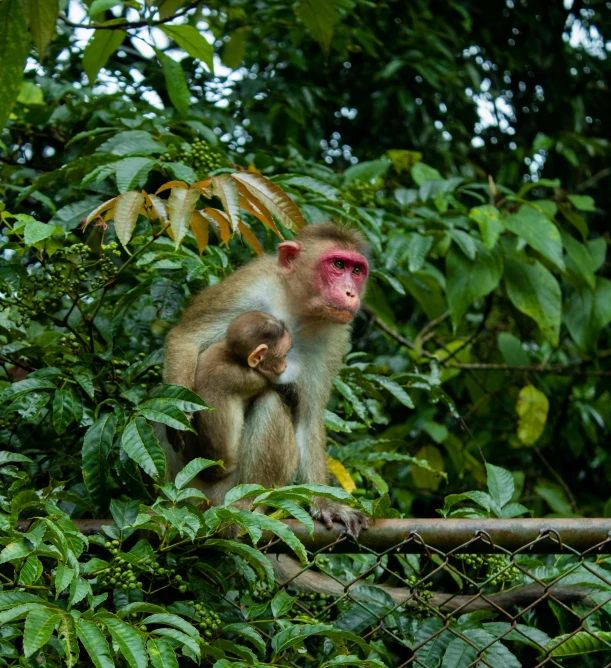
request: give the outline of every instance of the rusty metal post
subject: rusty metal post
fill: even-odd
[[[587,518],[483,519],[439,519],[425,519],[379,520],[369,529],[361,534],[358,542],[343,534],[343,525],[337,524],[330,531],[316,521],[314,535],[310,536],[303,524],[296,520],[284,520],[309,551],[316,551],[327,548],[334,552],[355,553],[362,547],[379,553],[394,548],[401,553],[421,553],[432,550],[448,553],[454,550],[463,553],[493,553],[500,548],[511,552],[550,553],[556,554],[576,551],[581,553],[591,550],[597,553],[611,553],[611,519],[603,518],[591,519]],[[74,520],[76,524],[85,535],[99,533],[104,525],[112,524],[112,520]],[[285,544],[266,532],[260,545],[271,543],[267,548],[269,553],[289,551]],[[20,522],[20,528],[26,528],[28,521]]]

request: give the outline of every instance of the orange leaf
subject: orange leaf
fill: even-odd
[[[243,209],[257,218],[282,239],[284,238],[279,231],[268,209],[259,201],[255,200],[243,184],[239,184],[238,189],[241,195],[240,204]]]
[[[179,181],[175,180],[176,181],[171,181],[166,183],[159,188],[155,193],[158,194],[168,189],[175,188],[181,188],[188,189],[189,186],[183,181]]]
[[[211,178],[213,194],[219,198],[228,217],[232,228],[235,232],[240,222],[240,211],[239,196],[236,181],[231,178],[228,174],[223,174]]]
[[[226,214],[216,209],[210,208],[206,208],[201,212],[204,216],[208,216],[215,223],[217,223],[220,228],[220,237],[227,245],[231,237],[231,231]]]
[[[191,220],[191,229],[195,237],[199,250],[200,256],[208,245],[209,235],[209,224],[207,219],[199,211],[195,210],[192,215]]]
[[[276,184],[270,181],[261,174],[245,171],[233,173],[231,177],[245,186],[257,202],[261,202],[285,227],[296,232],[307,224],[306,223],[298,207],[288,195]]]
[[[96,217],[111,208],[114,204],[117,199],[116,197],[111,199],[96,207],[93,212],[89,214],[85,221],[85,227]]]
[[[247,242],[253,249],[258,255],[263,255],[264,251],[261,245],[258,240],[254,234],[244,223],[240,222],[238,225],[238,228],[244,238]]]

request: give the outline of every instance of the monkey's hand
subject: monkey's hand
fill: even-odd
[[[369,518],[361,512],[346,505],[322,498],[317,498],[314,504],[311,508],[311,513],[314,519],[321,521],[327,529],[331,529],[333,525],[333,521],[336,520],[344,524],[346,528],[346,532],[358,539],[361,530],[366,530],[370,524]]]

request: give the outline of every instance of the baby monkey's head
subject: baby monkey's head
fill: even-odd
[[[284,324],[269,314],[258,311],[249,311],[235,318],[231,323],[227,331],[226,338],[227,350],[241,362],[255,369],[271,380],[275,380],[287,367],[286,356],[291,346],[291,338]]]

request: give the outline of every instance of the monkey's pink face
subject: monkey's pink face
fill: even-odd
[[[326,312],[326,317],[339,323],[350,323],[360,306],[360,295],[364,288],[368,270],[367,260],[358,252],[335,248],[321,256],[315,271],[318,278],[316,284]]]
[[[320,245],[319,255],[311,252],[304,258],[300,244],[294,241],[286,241],[278,245],[278,266],[281,272],[289,277],[292,283],[291,291],[296,302],[293,307],[307,315],[321,317],[339,323],[346,324],[350,322],[360,307],[360,296],[364,289],[368,272],[367,260],[359,252],[329,244]]]

